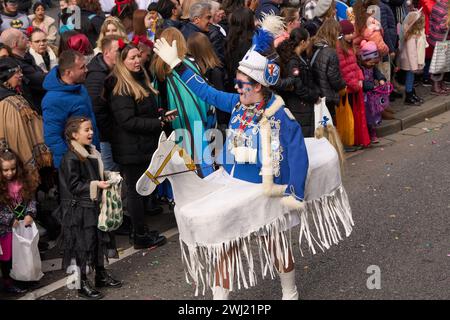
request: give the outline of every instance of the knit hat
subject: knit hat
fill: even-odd
[[[271,18],[268,18],[269,15],[264,15],[260,28],[256,30],[252,40],[252,47],[247,52],[243,59],[239,63],[238,70],[245,74],[262,85],[268,87],[276,84],[280,75],[280,68],[274,60],[279,56],[277,56],[273,46],[274,38],[274,34],[276,34],[280,24],[283,24],[282,18],[276,15],[270,14]]]
[[[315,17],[319,17],[323,16],[330,7],[332,3],[332,0],[318,0],[317,3],[316,7],[314,9],[314,15]]]
[[[352,23],[348,20],[343,20],[339,22],[339,23],[341,27],[341,34],[345,35],[352,34],[354,31],[354,27]]]
[[[363,61],[380,58],[379,57],[378,49],[376,45],[373,41],[370,41],[362,40],[360,46],[360,55]]]
[[[20,70],[20,67],[16,60],[10,57],[5,57],[0,59],[0,83],[6,82],[8,80],[19,70]]]

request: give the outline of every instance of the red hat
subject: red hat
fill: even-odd
[[[341,27],[341,34],[345,35],[350,34],[354,32],[354,27],[352,23],[348,20],[343,20],[339,22],[339,23]]]

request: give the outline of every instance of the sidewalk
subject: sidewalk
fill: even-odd
[[[388,135],[396,133],[416,125],[428,119],[444,112],[450,110],[450,96],[436,96],[430,94],[431,87],[423,87],[420,85],[415,88],[418,95],[422,97],[425,101],[421,106],[407,106],[403,104],[403,99],[398,99],[391,103],[391,109],[396,111],[394,120],[383,120],[381,126],[377,130],[378,137],[385,137]]]

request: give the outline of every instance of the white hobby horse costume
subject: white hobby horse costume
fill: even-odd
[[[324,250],[351,234],[353,223],[351,211],[346,193],[341,182],[339,159],[336,150],[326,139],[304,139],[299,125],[280,97],[263,89],[276,83],[279,77],[279,66],[272,60],[263,55],[273,44],[273,34],[262,28],[255,33],[252,47],[239,64],[239,74],[238,94],[221,92],[211,87],[199,76],[181,62],[175,45],[170,46],[165,39],[156,40],[155,51],[178,75],[191,91],[207,103],[231,114],[226,143],[221,154],[216,154],[216,162],[222,164],[222,168],[203,179],[194,174],[196,167],[185,151],[176,144],[176,132],[169,137],[161,135],[158,149],[154,153],[149,167],[136,184],[138,193],[148,195],[167,177],[171,183],[176,204],[175,210],[183,261],[188,282],[190,277],[195,283],[197,296],[199,285],[203,284],[203,295],[207,286],[212,287],[214,298],[223,299],[228,297],[228,285],[230,291],[255,285],[257,277],[253,254],[258,253],[263,277],[269,272],[273,279],[278,268],[283,291],[283,299],[298,299],[294,273],[291,240],[291,228],[300,225],[299,243],[305,240],[311,252],[315,253],[317,248]],[[264,21],[279,21],[272,16],[266,17]]]

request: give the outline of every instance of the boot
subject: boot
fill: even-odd
[[[78,291],[79,298],[80,297],[81,297],[92,300],[96,300],[101,299],[103,298],[103,294],[92,287],[92,285],[88,279],[82,279],[81,282],[81,287]]]
[[[166,237],[162,235],[158,234],[160,233],[156,231],[151,231],[149,232],[145,232],[142,234],[134,233],[134,249],[142,249],[164,245],[167,241]]]
[[[229,289],[224,288],[219,286],[215,286],[212,291],[213,291],[213,300],[229,300]]]
[[[412,96],[417,102],[418,100],[419,104],[423,104],[425,102],[424,99],[416,95],[416,92],[414,88],[412,92]]]
[[[286,273],[279,273],[280,278],[281,282],[282,292],[282,300],[298,300],[299,298],[297,288],[295,284],[295,269],[291,271]]]
[[[122,286],[122,282],[111,277],[111,276],[107,271],[107,270],[103,268],[104,269],[96,271],[95,280],[95,287],[99,288],[100,287],[105,287],[118,288]]]
[[[27,292],[27,290],[25,289],[20,288],[14,285],[14,283],[12,279],[10,278],[8,278],[3,280],[3,291],[7,293],[14,294],[23,294]]]
[[[419,105],[419,103],[415,98],[414,100],[413,93],[411,92],[406,92],[404,103],[406,105]]]

